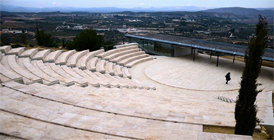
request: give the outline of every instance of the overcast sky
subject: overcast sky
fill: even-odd
[[[126,8],[143,7],[145,8],[154,7],[179,6],[193,6],[210,8],[227,7],[235,7],[258,8],[270,8],[274,7],[274,0],[1,0],[0,4],[7,5],[13,5],[27,7],[40,7],[38,8],[47,7],[81,7],[85,8],[98,7],[113,7]]]

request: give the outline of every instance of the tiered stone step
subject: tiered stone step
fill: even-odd
[[[119,65],[115,65],[114,68],[114,75],[118,76],[123,77],[122,67],[123,69],[123,67]]]
[[[74,72],[75,72],[85,79],[88,79],[88,82],[92,85],[96,87],[100,87],[100,85],[105,86],[106,86],[105,82],[99,79],[97,78],[99,77],[93,77],[89,75],[82,70],[78,68],[73,68]]]
[[[100,91],[94,92],[94,88],[66,87],[59,85],[46,86],[38,83],[28,85],[24,85],[13,82],[4,83],[5,87],[1,87],[1,110],[5,112],[10,112],[14,113],[14,115],[23,116],[29,118],[64,127],[91,131],[108,135],[117,135],[120,137],[129,137],[139,139],[151,138],[151,137],[159,139],[194,139],[202,139],[212,137],[216,138],[251,139],[251,136],[244,136],[208,133],[202,132],[202,124],[194,124],[184,123],[179,120],[173,121],[155,119],[161,115],[153,111],[163,112],[159,109],[164,107],[156,96],[150,96],[156,94],[151,91],[145,91],[150,94],[141,94],[131,89],[131,93],[137,98],[148,97],[154,97],[149,100],[154,101],[158,101],[156,103],[139,100],[142,104],[148,102],[142,106],[134,105],[139,103],[132,100],[127,100],[121,97],[130,97],[126,89],[119,89],[123,91],[119,94],[115,91],[107,90],[110,92]],[[127,110],[129,106],[125,108],[121,107],[121,102],[131,105],[131,109],[135,108],[135,110]],[[145,117],[142,114],[146,111],[151,112],[151,116]],[[1,120],[5,120],[9,121],[7,118],[12,116],[7,116],[5,113],[4,118],[1,114]],[[110,98],[107,100],[97,100],[100,98]],[[157,104],[157,109],[152,107]],[[136,117],[137,114],[141,115],[142,117]],[[94,98],[86,98],[91,95]],[[156,117],[154,119],[147,119],[151,117]],[[76,93],[77,91],[77,96],[72,96]],[[149,108],[154,110],[146,110]],[[131,115],[123,115],[125,114],[133,114]],[[12,133],[7,131],[6,131],[6,133]],[[102,104],[99,107],[98,104]]]
[[[98,72],[94,72],[94,73],[98,78],[99,76],[99,80],[100,79],[107,82],[110,86],[111,87],[115,87],[120,88],[120,86],[121,88],[120,83],[118,83],[114,81],[113,81],[110,79],[104,76],[102,73]]]
[[[20,81],[22,80],[22,76],[13,71],[11,71],[7,69],[0,63],[0,71],[1,75],[0,80],[2,82],[7,82],[12,80],[15,81]]]
[[[29,58],[20,58],[18,59],[22,59],[23,64],[26,69],[31,73],[43,79],[43,83],[47,85],[59,84],[59,80],[56,79],[48,75],[41,70],[32,65],[32,63],[31,63]]]
[[[108,81],[105,81],[105,80],[99,77],[94,73],[88,70],[83,70],[84,73],[80,72],[78,73],[81,73],[83,75],[87,74],[88,76],[86,77],[89,77],[93,79],[95,80],[93,81],[100,81],[100,85],[102,85],[104,87],[111,87],[115,86]]]
[[[60,84],[68,86],[75,84],[82,86],[86,86],[90,84],[97,87],[99,83],[100,84],[111,87],[134,87],[142,89],[143,87],[139,84],[127,85],[116,79],[112,79],[111,77],[104,75],[93,74],[93,76],[97,76],[97,79],[102,81],[107,80],[101,77],[108,78],[107,82],[95,83],[90,81],[89,83],[87,78],[84,82],[79,79],[87,76],[80,71],[66,67],[62,67],[54,65],[51,63],[45,63],[45,64],[41,61],[35,61],[38,60],[42,60],[45,62],[54,62],[59,65],[63,65],[66,64],[71,67],[77,66],[77,62],[84,61],[84,62],[88,59],[86,66],[87,70],[93,71],[93,72],[97,71],[104,74],[116,75],[122,77],[131,78],[130,73],[127,69],[117,65],[115,66],[111,61],[107,64],[106,60],[100,59],[98,62],[98,58],[93,56],[104,53],[104,49],[92,52],[88,52],[88,50],[80,52],[76,52],[75,50],[64,52],[62,50],[51,52],[48,50],[38,51],[38,49],[33,49],[22,51],[26,48],[18,48],[14,49],[9,49],[10,54],[16,54],[20,57],[30,57],[27,59],[20,58],[20,59],[15,58],[15,61],[17,61],[18,65],[22,69],[24,73],[27,72],[30,74],[21,75],[23,79],[24,83],[30,84],[37,81],[32,80],[30,76],[36,77],[40,78],[39,82],[41,82],[47,85],[51,85],[60,82]],[[125,54],[125,52],[134,52],[140,50],[134,44],[123,48],[118,48],[119,50],[115,55],[107,56],[103,56],[111,59],[118,54]],[[2,80],[7,81],[11,80],[10,78],[2,74],[1,73]],[[14,71],[12,67],[8,63],[7,67]],[[2,47],[2,50],[4,50],[9,47]]]
[[[106,72],[107,74],[114,75],[114,63],[110,62],[107,62],[105,66]]]
[[[126,67],[131,68],[139,63],[151,60],[153,60],[153,58],[151,57],[146,57],[144,58],[138,59],[131,62],[125,65]]]
[[[114,85],[119,85],[120,88],[130,88],[134,87],[130,85],[130,84],[123,81],[119,80],[108,74],[101,74],[102,76],[107,78],[108,80],[113,81],[111,82],[116,84]]]
[[[77,81],[82,81],[88,84],[88,85],[97,86],[95,87],[99,86],[99,81],[95,81],[87,77],[84,77],[79,74],[72,69],[64,65],[65,66],[61,66],[62,69],[67,73],[73,77],[75,77],[75,78],[79,80]]]
[[[32,64],[48,75],[54,78],[59,80],[61,82],[59,83],[66,86],[70,86],[75,84],[75,81],[73,79],[69,78],[67,78],[63,77],[54,71],[47,65],[44,64],[42,60],[36,60],[32,61]]]
[[[70,67],[76,67],[77,61],[82,57],[88,53],[89,53],[89,50],[85,50],[83,51],[74,53],[72,56],[70,56],[68,60],[66,65]]]
[[[53,52],[51,52],[45,57],[44,62],[55,62],[58,57],[62,54],[63,50],[57,50]]]
[[[138,46],[136,45],[132,45],[130,46],[122,47],[115,49],[110,50],[97,55],[96,56],[100,58],[105,59],[105,57],[106,57],[115,53],[121,52],[129,49],[138,48]]]
[[[126,77],[131,79],[131,76],[130,69],[126,67],[124,67],[122,68],[123,76],[124,77]]]
[[[103,58],[106,60],[107,60],[111,61],[117,57],[120,56],[131,53],[140,51],[141,50],[137,47],[135,48],[134,46],[133,48],[129,48],[126,50],[121,51],[117,52],[114,53]]]
[[[182,110],[175,109],[186,103],[185,102],[173,104],[170,108],[166,108],[162,110],[158,106],[164,107],[167,103],[162,101],[164,97],[167,100],[176,101],[176,98],[183,98],[181,97],[170,97],[158,91],[146,90],[142,90],[142,92],[139,90],[123,88],[121,89],[116,88],[112,89],[108,88],[99,88],[89,87],[83,88],[75,86],[66,87],[61,85],[44,86],[41,84],[22,85],[18,84],[4,83],[5,86],[14,88],[20,91],[25,91],[27,88],[33,95],[32,88],[40,90],[33,90],[40,92],[43,98],[49,98],[52,100],[57,99],[60,101],[68,103],[81,105],[81,106],[95,109],[96,108],[102,111],[128,115],[138,117],[155,119],[162,120],[174,121],[183,122],[187,122],[192,118],[193,123],[202,123],[209,124],[219,120],[210,119],[217,115],[224,116],[223,111],[222,113],[209,111],[209,110],[217,107],[205,107],[208,108],[203,112],[201,111],[200,113],[196,114],[190,111],[194,107],[191,105],[185,105],[183,112],[181,112]],[[208,111],[210,118],[199,119],[199,116],[205,113],[207,109]],[[234,113],[230,113],[232,114],[224,117],[229,121],[228,117],[233,117]],[[193,99],[193,104],[199,103],[199,101]],[[90,94],[93,95],[92,98],[88,98]],[[185,115],[184,118],[178,114]],[[184,112],[190,113],[187,116]],[[68,101],[67,97],[72,98]],[[101,73],[95,72],[99,75]],[[206,105],[211,103],[209,101]],[[189,110],[185,108],[190,107]],[[105,96],[99,96],[103,94]],[[83,101],[83,103],[78,103]],[[100,106],[102,108],[97,108]],[[196,116],[196,119],[193,117]],[[88,101],[84,99],[88,99]],[[156,109],[155,111],[152,109]],[[76,95],[78,96],[71,96]],[[165,114],[168,113],[169,115]],[[219,104],[222,105],[222,103]]]
[[[104,74],[106,70],[105,69],[106,61],[104,60],[98,60],[98,62],[96,64],[96,71],[101,73]]]
[[[64,52],[60,55],[58,57],[55,62],[55,64],[61,65],[65,65],[66,64],[69,57],[76,53],[76,51],[74,50],[69,50],[71,51]]]
[[[52,51],[49,49],[45,49],[47,50],[38,51],[32,58],[32,60],[41,60],[45,61],[46,56]]]
[[[53,63],[44,63],[51,68],[54,72],[60,75],[66,79],[70,79],[74,81],[74,83],[78,85],[83,87],[88,86],[88,83],[82,79],[81,78],[73,77],[78,75],[71,75],[67,73],[67,72],[63,70],[61,66],[58,66]]]
[[[55,123],[51,123],[50,121],[46,121],[42,120],[29,118],[21,115],[17,115],[14,113],[9,113],[4,111],[0,111],[0,120],[1,118],[0,125],[4,128],[0,130],[2,131],[1,132],[7,135],[0,135],[0,139],[3,140],[11,140],[32,139],[58,139],[62,140],[73,139],[80,139],[84,140],[95,139],[111,139],[115,140],[126,139],[126,138],[108,135],[106,134],[101,134],[97,132],[92,132],[87,130],[71,128],[64,125],[59,124]],[[43,105],[47,103],[42,101],[42,102],[39,103],[37,102],[31,104],[37,104],[38,106]],[[83,119],[85,119],[85,116],[83,116]]]
[[[98,60],[98,58],[96,57],[91,58],[87,63],[86,68],[86,69],[91,71],[94,72],[96,71],[96,67]]]
[[[7,57],[7,61],[10,68],[17,73],[23,77],[30,81],[30,83],[37,82],[38,82],[42,83],[42,79],[39,77],[31,73],[25,69],[18,65],[16,58],[16,55],[9,55],[4,57]]]
[[[34,55],[38,52],[38,49],[36,48],[32,49],[30,49],[23,52],[18,56],[21,57],[28,57],[32,59]]]
[[[87,69],[88,66],[86,65],[90,64],[88,62],[91,58],[95,58],[93,57],[99,54],[104,52],[104,49],[99,49],[101,50],[93,51],[88,53],[82,57],[77,61],[77,67],[84,70]]]
[[[139,55],[136,55],[123,60],[117,63],[124,66],[129,63],[133,61],[134,61],[144,58],[149,57],[149,55],[147,54],[143,54]]]
[[[108,74],[105,74],[105,76],[112,80],[113,80],[119,83],[124,83],[119,85],[121,85],[125,87],[133,89],[138,89],[136,88],[140,89],[144,89],[144,88],[149,90],[151,88],[146,88],[146,87],[133,81],[126,78],[122,78],[118,76],[112,76]],[[124,84],[125,83],[127,84]]]
[[[20,48],[16,48],[10,49],[7,53],[6,51],[6,55],[15,55],[19,56],[21,54],[25,51],[25,47],[18,47]]]
[[[145,52],[143,51],[138,51],[140,52],[135,52],[127,54],[122,55],[115,58],[111,60],[111,62],[118,63],[123,60],[133,56],[138,55],[145,54]]]
[[[11,46],[9,45],[5,45],[7,46],[1,46],[0,48],[0,52],[6,54],[10,49],[11,51]]]
[[[42,92],[36,89],[46,89],[46,88],[36,84],[36,85],[31,86],[36,88],[35,89],[31,95],[10,89],[5,88],[3,89],[4,93],[0,94],[7,100],[2,101],[1,109],[14,112],[19,115],[24,116],[31,118],[48,122],[52,122],[56,125],[72,128],[77,128],[86,129],[91,131],[100,132],[106,134],[119,134],[119,136],[139,138],[143,139],[148,136],[161,137],[169,137],[168,133],[152,133],[156,127],[158,132],[169,132],[170,134],[174,131],[177,134],[188,132],[196,132],[192,136],[198,135],[198,132],[202,132],[202,125],[184,124],[183,123],[179,125],[175,123],[169,123],[157,121],[149,120],[141,118],[136,118],[128,116],[124,116],[116,115],[105,112],[98,112],[100,111],[86,109],[79,106],[73,107],[71,103],[75,104],[83,102],[77,98],[73,97],[66,90],[62,92],[57,92],[60,94],[51,94],[57,89],[63,89],[58,86],[55,88],[46,87],[50,93]],[[78,96],[86,96],[85,94],[79,93]],[[53,98],[54,96],[55,100],[50,100],[47,98]],[[136,132],[136,126],[140,130]],[[22,101],[22,99],[27,99],[26,101]],[[63,102],[67,104],[59,103]],[[146,129],[151,129],[149,131]],[[29,88],[30,89],[34,89],[34,88]],[[37,102],[30,102],[35,101]]]

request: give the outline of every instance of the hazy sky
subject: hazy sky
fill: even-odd
[[[1,0],[0,4],[7,5],[13,5],[27,7],[40,7],[38,8],[47,7],[86,7],[84,8],[93,7],[114,7],[125,8],[142,7],[146,8],[150,7],[154,7],[177,6],[194,6],[211,8],[224,7],[235,7],[258,8],[269,8],[274,7],[274,0]]]

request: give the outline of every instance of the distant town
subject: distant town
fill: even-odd
[[[18,44],[23,43],[18,34],[24,34],[27,39],[27,44],[34,47],[36,43],[34,36],[37,27],[52,35],[52,36],[60,46],[63,39],[66,42],[71,40],[82,31],[86,29],[93,29],[99,34],[103,36],[105,41],[110,41],[116,44],[121,43],[125,34],[143,34],[150,33],[170,35],[220,42],[243,45],[247,45],[250,38],[255,35],[255,24],[258,18],[258,14],[243,15],[239,15],[231,13],[217,12],[212,11],[191,12],[130,12],[130,11],[110,13],[71,12],[67,13],[58,11],[54,12],[40,12],[36,13],[14,12],[1,11],[1,44]],[[273,10],[271,18],[271,9],[270,14],[266,14],[269,24],[269,33],[268,48],[273,48]],[[242,8],[243,11],[247,9]]]

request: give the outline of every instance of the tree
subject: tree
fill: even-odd
[[[250,42],[247,49],[245,53],[245,67],[243,71],[242,78],[240,85],[241,85],[239,92],[238,98],[236,102],[235,111],[235,117],[236,123],[235,130],[235,134],[247,135],[251,135],[252,136],[255,127],[258,120],[256,117],[257,111],[256,106],[254,103],[256,99],[256,97],[261,90],[257,90],[257,88],[260,84],[257,83],[257,79],[259,75],[261,66],[262,57],[265,49],[267,45],[267,34],[268,32],[267,27],[267,23],[266,18],[263,18],[260,14],[259,17],[259,21],[257,25],[256,23],[256,36],[250,39]]]
[[[40,31],[36,25],[36,30],[35,37],[38,45],[42,45],[43,44],[42,39],[42,34],[41,36],[42,32],[41,34]]]
[[[91,51],[97,50],[100,49],[100,48],[104,42],[103,37],[101,35],[97,35],[97,34],[98,33],[91,29],[86,29],[85,31],[81,32],[78,36],[74,37],[72,42],[67,43],[66,45],[68,49],[77,49],[75,50],[80,51],[88,49]]]
[[[27,46],[27,44],[26,35],[23,34],[19,35],[21,36],[22,41],[25,46]]]
[[[105,51],[113,49],[113,47],[115,44],[113,42],[109,41],[105,41],[102,46],[105,50]]]
[[[63,48],[67,47],[65,45],[65,41],[63,37],[62,42],[62,48]]]
[[[35,37],[37,41],[37,44],[41,46],[52,47],[58,47],[57,43],[55,42],[50,34],[46,33],[42,30],[39,30],[37,26],[36,29]]]

